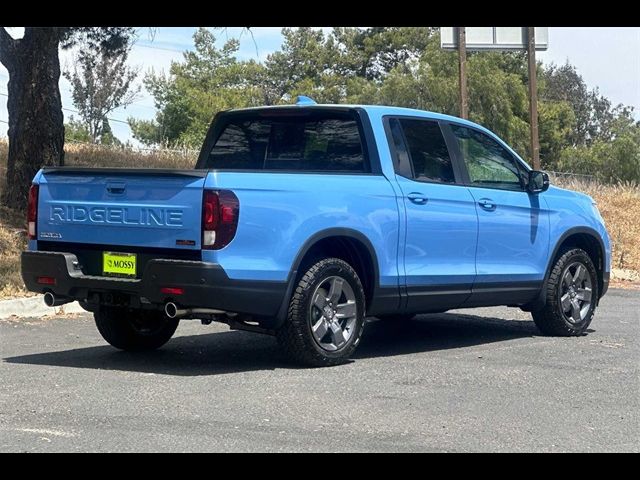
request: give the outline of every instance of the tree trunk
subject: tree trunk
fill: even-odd
[[[59,88],[60,68],[58,49],[60,38],[57,28],[46,27],[26,27],[24,38],[13,41],[11,58],[2,60],[9,73],[7,110],[9,125],[8,133],[9,147],[6,184],[2,197],[2,203],[11,208],[25,209],[29,187],[34,176],[41,167],[48,166],[62,165],[64,156],[64,127],[60,92]]]

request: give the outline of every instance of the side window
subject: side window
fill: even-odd
[[[362,147],[358,128],[355,120],[337,119],[323,119],[315,121],[291,121],[273,122],[271,126],[271,136],[265,159],[265,169],[278,169],[320,171],[364,171],[364,163]]]
[[[417,180],[445,183],[455,183],[453,168],[446,144],[438,123],[434,121],[415,119],[408,119],[402,118],[400,121],[413,167],[414,177]]]
[[[399,121],[395,118],[391,118],[389,121],[389,129],[395,149],[394,168],[397,174],[411,179],[413,175],[409,157],[405,145],[402,130]]]
[[[250,118],[246,120],[233,120],[225,126],[210,153],[205,168],[243,170],[339,171],[352,172],[365,172],[367,167],[357,122],[353,119],[343,116],[314,115],[301,117],[279,118]]]
[[[462,126],[451,124],[452,131],[456,138],[472,184],[494,188],[513,190],[522,190],[521,168],[509,152],[498,143],[482,132]]]

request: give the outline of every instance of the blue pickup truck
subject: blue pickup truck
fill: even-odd
[[[306,365],[323,366],[344,362],[356,349],[365,327],[365,315],[389,321],[407,320],[417,314],[469,307],[507,305],[530,311],[542,334],[567,336],[584,334],[608,285],[611,260],[610,240],[594,201],[587,195],[550,186],[546,173],[532,170],[503,140],[481,126],[459,118],[418,110],[379,106],[320,105],[305,99],[295,105],[244,109],[220,112],[212,122],[194,170],[75,168],[44,168],[37,173],[30,191],[28,215],[29,246],[22,256],[22,275],[28,290],[45,294],[45,302],[52,307],[76,300],[92,313],[103,339],[121,350],[146,350],[160,347],[172,337],[181,318],[224,322],[235,328],[275,335],[288,356]]]

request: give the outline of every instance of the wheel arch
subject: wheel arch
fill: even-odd
[[[329,228],[316,233],[306,240],[294,258],[287,280],[287,290],[281,306],[276,317],[273,327],[276,328],[285,321],[289,300],[300,274],[313,260],[322,256],[335,256],[346,261],[356,270],[365,290],[365,300],[368,308],[371,303],[379,286],[379,266],[377,254],[370,240],[361,232],[348,228]]]
[[[592,260],[596,269],[597,274],[598,292],[598,302],[603,294],[604,280],[605,258],[606,252],[604,243],[599,233],[591,227],[573,227],[562,234],[556,243],[549,258],[541,291],[537,298],[532,302],[524,307],[525,310],[530,310],[542,308],[545,304],[545,295],[547,282],[554,265],[563,250],[567,247],[573,246],[585,250]]]

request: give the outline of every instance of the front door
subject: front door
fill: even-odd
[[[467,301],[466,305],[521,303],[531,300],[539,292],[545,275],[549,251],[549,220],[546,205],[540,195],[530,193],[524,188],[528,169],[496,140],[481,131],[461,125],[449,124],[465,168],[469,190],[474,199],[479,222],[478,242],[476,261],[477,274],[472,295]]]

